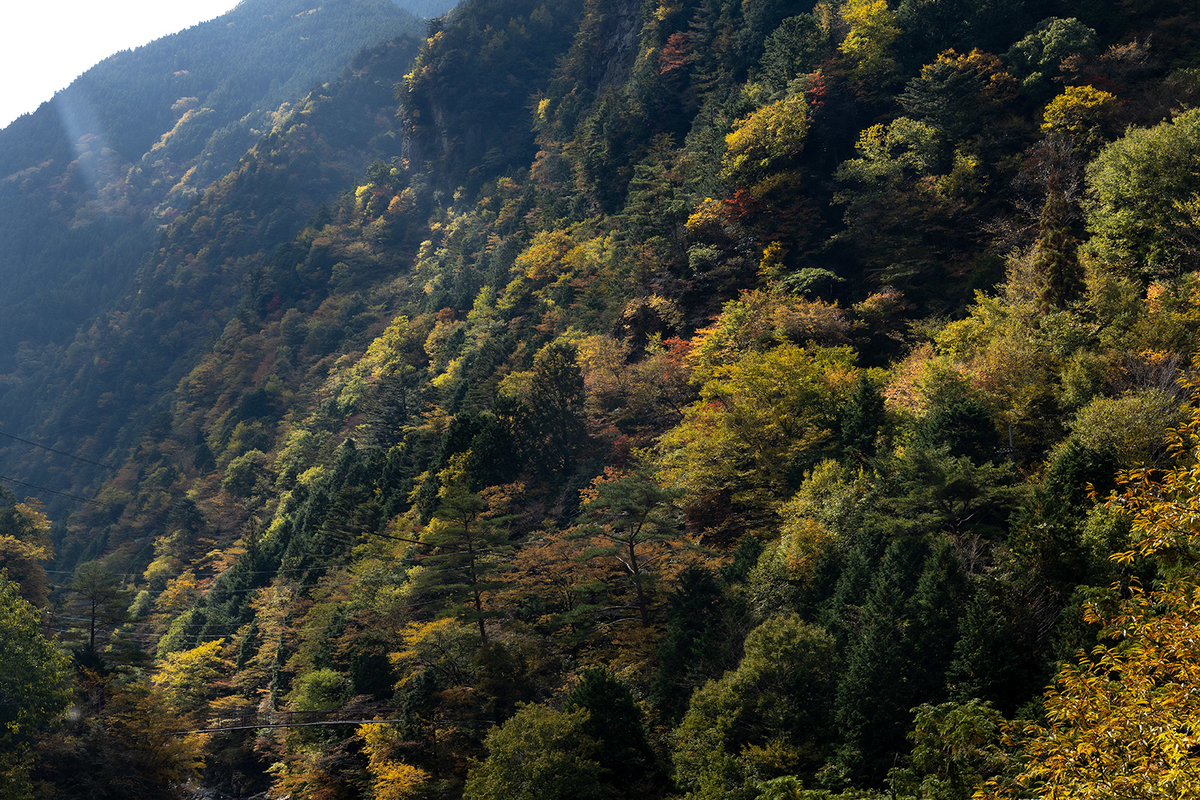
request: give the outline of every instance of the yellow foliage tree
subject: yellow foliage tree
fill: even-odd
[[[372,776],[373,797],[377,800],[404,800],[415,796],[431,775],[425,771],[405,763],[396,757],[401,738],[393,727],[383,724],[363,724],[356,731],[363,744],[363,749],[368,758],[368,769]]]
[[[168,614],[177,614],[193,601],[198,585],[195,573],[189,570],[173,578],[169,579],[166,587],[155,601],[155,610]]]
[[[894,44],[900,33],[894,12],[889,9],[886,0],[847,0],[840,12],[843,21],[851,27],[838,49],[857,63],[853,74],[863,85],[874,84],[877,89],[895,76],[896,64],[892,53]]]
[[[578,244],[567,231],[555,230],[537,234],[527,249],[517,256],[514,267],[524,272],[528,279],[535,281],[548,281],[558,276],[564,270],[564,258]]]
[[[169,654],[152,680],[154,685],[162,689],[168,703],[174,711],[182,714],[202,712],[216,692],[216,680],[231,671],[233,665],[221,654],[225,642],[223,638],[186,650]]]
[[[780,293],[752,290],[723,305],[721,313],[713,325],[698,331],[693,341],[689,362],[693,370],[692,381],[701,384],[713,377],[716,367],[732,364],[747,353],[753,351],[764,352],[782,343],[798,343],[809,342],[819,345],[842,344],[848,340],[854,326],[846,312],[835,304]]]
[[[1091,153],[1103,143],[1106,133],[1112,133],[1117,120],[1117,98],[1112,94],[1088,85],[1067,87],[1045,107],[1041,129],[1044,133],[1063,136]]]
[[[700,400],[686,409],[683,422],[662,438],[667,482],[686,491],[689,501],[702,501],[728,491],[734,504],[763,522],[782,499],[792,470],[807,460],[813,460],[832,439],[832,410],[845,400],[858,377],[849,348],[800,347],[786,342],[765,352],[748,352],[729,363],[716,366],[701,390]]]
[[[181,734],[182,729],[194,727],[167,709],[162,691],[141,680],[134,681],[115,675],[103,676],[84,668],[76,676],[77,697],[86,698],[59,724],[40,736],[37,752],[42,765],[34,797],[65,797],[176,798],[190,795],[204,767],[205,734]],[[18,797],[0,787],[0,797]]]
[[[1136,588],[1117,616],[1104,620],[1093,607],[1086,615],[1090,622],[1104,622],[1112,644],[1099,646],[1087,657],[1062,669],[1044,704],[1050,727],[1031,726],[1027,732],[1034,735],[1025,750],[1030,762],[1019,778],[1019,785],[1035,788],[1048,800],[1075,798],[1200,798],[1200,701],[1195,692],[1200,679],[1200,587],[1187,580],[1150,593]]]
[[[404,649],[388,656],[400,674],[410,676],[421,670],[432,670],[447,686],[460,686],[470,683],[471,659],[478,645],[478,640],[472,637],[471,629],[452,617],[445,617],[428,622],[410,622],[401,634]]]
[[[42,512],[37,502],[4,504],[0,495],[0,568],[7,571],[9,579],[16,583],[25,599],[37,606],[45,606],[48,602],[48,584],[42,562],[53,556],[50,534],[50,522]]]
[[[780,166],[799,155],[803,148],[808,129],[808,110],[803,94],[797,94],[762,107],[744,119],[738,120],[733,131],[727,135],[724,171],[727,177],[749,183],[762,178],[766,173],[778,170]]]
[[[976,796],[977,800],[997,800],[1030,796],[1030,791],[1045,800],[1100,799],[1200,798],[1200,643],[1200,582],[1197,570],[1200,523],[1200,406],[1192,405],[1189,420],[1171,435],[1175,466],[1162,476],[1147,468],[1120,473],[1122,492],[1109,503],[1132,516],[1132,547],[1112,557],[1127,564],[1138,557],[1154,557],[1167,569],[1165,581],[1153,591],[1134,585],[1115,611],[1103,614],[1095,605],[1085,609],[1088,620],[1104,626],[1102,643],[1061,670],[1045,698],[1047,725],[1028,725],[1023,736],[1025,766],[1012,782],[993,779]]]

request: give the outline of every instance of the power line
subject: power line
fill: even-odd
[[[323,711],[307,711],[276,712],[260,722],[254,721],[263,717],[262,713],[239,717],[222,719],[211,719],[212,726],[207,728],[173,731],[176,735],[262,729],[270,729],[330,725],[365,725],[382,724],[389,725],[404,724],[404,719],[374,717],[370,719],[335,719],[295,721],[295,717],[301,717],[325,714],[336,714],[345,709],[332,709]],[[496,720],[486,719],[447,718],[436,720],[430,720],[429,724],[440,727],[475,723],[493,726],[498,724]],[[367,709],[370,713],[381,714],[393,714],[402,713],[402,708]],[[409,746],[417,746],[418,742],[406,742],[398,744]]]
[[[117,470],[115,466],[81,456],[44,445],[0,430],[0,435],[47,451],[86,463],[112,470]]]
[[[214,733],[247,730],[274,729],[314,726],[350,725],[373,724],[401,724],[405,720],[396,720],[361,719],[357,720],[333,720],[323,721],[258,724],[228,727],[220,727],[190,730],[173,731],[173,735],[184,735],[202,733]]]
[[[141,577],[143,573],[111,573],[111,577]],[[75,574],[75,570],[42,570],[48,574],[69,574],[71,575]]]
[[[47,492],[51,494],[62,496],[76,501],[100,506],[102,504],[94,500],[79,497],[63,492],[31,484],[21,480],[0,474],[0,479],[38,491]]]
[[[302,568],[271,570],[246,570],[235,573],[239,575],[278,574],[290,574],[329,569],[348,565],[342,564],[331,564],[323,566],[317,566]],[[132,577],[139,578],[144,576],[144,572],[137,573],[111,573],[115,577]],[[226,574],[232,574],[234,566],[205,579],[214,580]],[[74,570],[44,570],[48,574],[74,574]]]

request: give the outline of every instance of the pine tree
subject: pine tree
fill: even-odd
[[[924,564],[909,605],[911,657],[921,668],[921,673],[913,676],[914,699],[921,703],[934,703],[944,699],[947,689],[944,678],[951,661],[957,637],[960,612],[969,598],[969,588],[952,544],[948,539],[942,538]]]
[[[841,432],[841,444],[848,451],[864,458],[868,458],[876,452],[876,441],[886,422],[886,414],[882,394],[865,373],[860,378],[854,393],[850,397],[843,410]]]
[[[651,699],[668,719],[677,720],[682,717],[691,692],[706,681],[719,676],[714,668],[712,654],[721,649],[721,628],[726,602],[720,583],[709,571],[699,567],[689,567],[680,577],[678,587],[667,597],[665,633],[658,646],[658,667],[651,682]]]
[[[449,466],[438,474],[442,486],[438,491],[439,504],[420,541],[430,550],[420,561],[426,569],[421,583],[427,591],[445,598],[449,609],[476,625],[481,642],[487,642],[485,597],[500,586],[494,576],[501,566],[500,556],[508,550],[508,532],[502,526],[502,521],[488,515],[488,501],[469,488],[466,466],[470,451],[451,457]]]
[[[1047,196],[1040,215],[1038,226],[1039,236],[1034,246],[1033,259],[1033,268],[1043,281],[1039,306],[1042,313],[1064,308],[1079,295],[1083,288],[1083,276],[1077,253],[1078,243],[1070,231],[1068,203],[1059,185],[1057,175],[1052,175],[1049,182]]]
[[[577,352],[574,344],[555,342],[543,349],[536,357],[531,385],[529,421],[535,442],[534,448],[541,468],[552,480],[559,481],[574,472],[578,457],[587,438],[584,422],[584,382],[577,360]]]
[[[129,601],[128,592],[121,585],[117,576],[99,562],[92,561],[78,567],[68,589],[72,596],[67,606],[81,614],[86,627],[87,645],[82,651],[89,659],[98,657],[97,640],[104,630],[115,627],[125,620]]]
[[[682,495],[681,490],[661,486],[651,472],[648,466],[642,465],[625,472],[609,468],[583,492],[582,515],[587,522],[578,530],[580,534],[592,534],[608,544],[585,553],[586,558],[609,557],[616,559],[628,575],[633,587],[641,625],[647,628],[650,624],[650,588],[657,566],[671,552],[663,546],[677,537],[677,513],[672,503]]]
[[[845,745],[838,759],[858,783],[878,785],[899,754],[906,752],[905,735],[911,724],[911,709],[917,696],[916,685],[923,683],[925,666],[916,661],[907,611],[911,593],[918,577],[924,548],[912,541],[898,540],[890,545],[880,564],[867,601],[862,610],[858,639],[847,653],[845,667],[836,695],[835,717]]]
[[[589,714],[581,729],[600,744],[596,759],[606,771],[622,796],[632,798],[651,797],[662,778],[657,760],[646,736],[644,716],[629,685],[602,668],[595,667],[585,670],[567,698],[564,709],[567,713],[585,709]]]

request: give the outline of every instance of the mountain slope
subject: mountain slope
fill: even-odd
[[[1120,587],[1196,576],[1187,536],[1147,549],[1120,504],[1099,499],[1126,479],[1129,504],[1158,503],[1156,475],[1178,457],[1186,483],[1195,457],[1166,447],[1165,433],[1195,415],[1186,383],[1200,339],[1197,259],[1200,61],[1189,37],[1200,17],[1182,0],[1145,9],[1088,2],[949,3],[848,1],[798,9],[789,3],[470,0],[431,29],[412,64],[385,47],[312,96],[167,230],[127,299],[59,354],[31,355],[9,384],[31,398],[26,424],[47,442],[116,467],[65,465],[43,450],[18,465],[93,503],[51,507],[59,569],[74,573],[57,627],[83,667],[78,690],[101,698],[38,742],[39,781],[90,773],[80,738],[119,740],[150,724],[228,729],[169,757],[177,795],[203,759],[206,788],[233,796],[491,798],[528,796],[574,798],[954,798],[1020,770],[1001,730],[1030,721],[1058,664],[1098,641],[1086,618],[1120,602]],[[13,506],[9,517],[31,546],[10,556],[36,577],[37,508]],[[74,611],[95,593],[89,575],[126,591],[109,615]],[[114,713],[133,697],[158,704],[161,716]]]
[[[206,186],[224,174],[259,137],[270,131],[293,103],[316,84],[338,74],[358,50],[404,33],[420,34],[423,23],[387,0],[343,0],[315,7],[303,2],[247,0],[225,16],[102,61],[36,111],[0,130],[0,314],[8,321],[0,335],[0,372],[12,371],[18,342],[62,344],[78,326],[123,292],[128,279],[162,224],[192,205]]]
[[[395,156],[402,147],[391,125],[394,85],[416,50],[413,40],[401,40],[363,52],[340,79],[302,100],[225,178],[210,188],[196,205],[170,225],[138,274],[130,279],[132,290],[77,335],[69,347],[29,351],[18,369],[5,378],[2,398],[5,429],[27,431],[36,439],[99,461],[118,460],[167,400],[177,381],[192,368],[191,360],[217,336],[241,303],[246,280],[261,269],[275,246],[289,240],[316,210],[345,190],[370,162]],[[6,448],[4,467],[39,485],[62,489],[69,485],[81,490],[104,471],[38,450],[18,446]]]

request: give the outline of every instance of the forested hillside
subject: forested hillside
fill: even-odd
[[[114,304],[60,348],[27,349],[7,379],[28,442],[10,468],[60,492],[46,505],[0,496],[0,643],[23,656],[0,680],[0,793],[15,797],[825,800],[1197,796],[1199,412],[1194,357],[1200,338],[1200,14],[1187,0],[832,0],[823,4],[720,0],[466,0],[410,49],[402,39],[362,51],[344,74],[286,110],[225,176],[172,216]]]
[[[424,23],[391,0],[339,0],[316,7],[304,0],[246,0],[228,14],[132,51],[118,53],[89,70],[35,112],[17,119],[0,135],[0,307],[6,325],[0,333],[0,372],[11,373],[20,361],[19,348],[66,344],[77,328],[129,290],[127,282],[164,225],[189,208],[210,184],[224,175],[255,142],[278,125],[290,108],[316,85],[336,77],[359,50],[405,35],[420,37]],[[444,12],[451,3],[423,5],[432,14]]]

